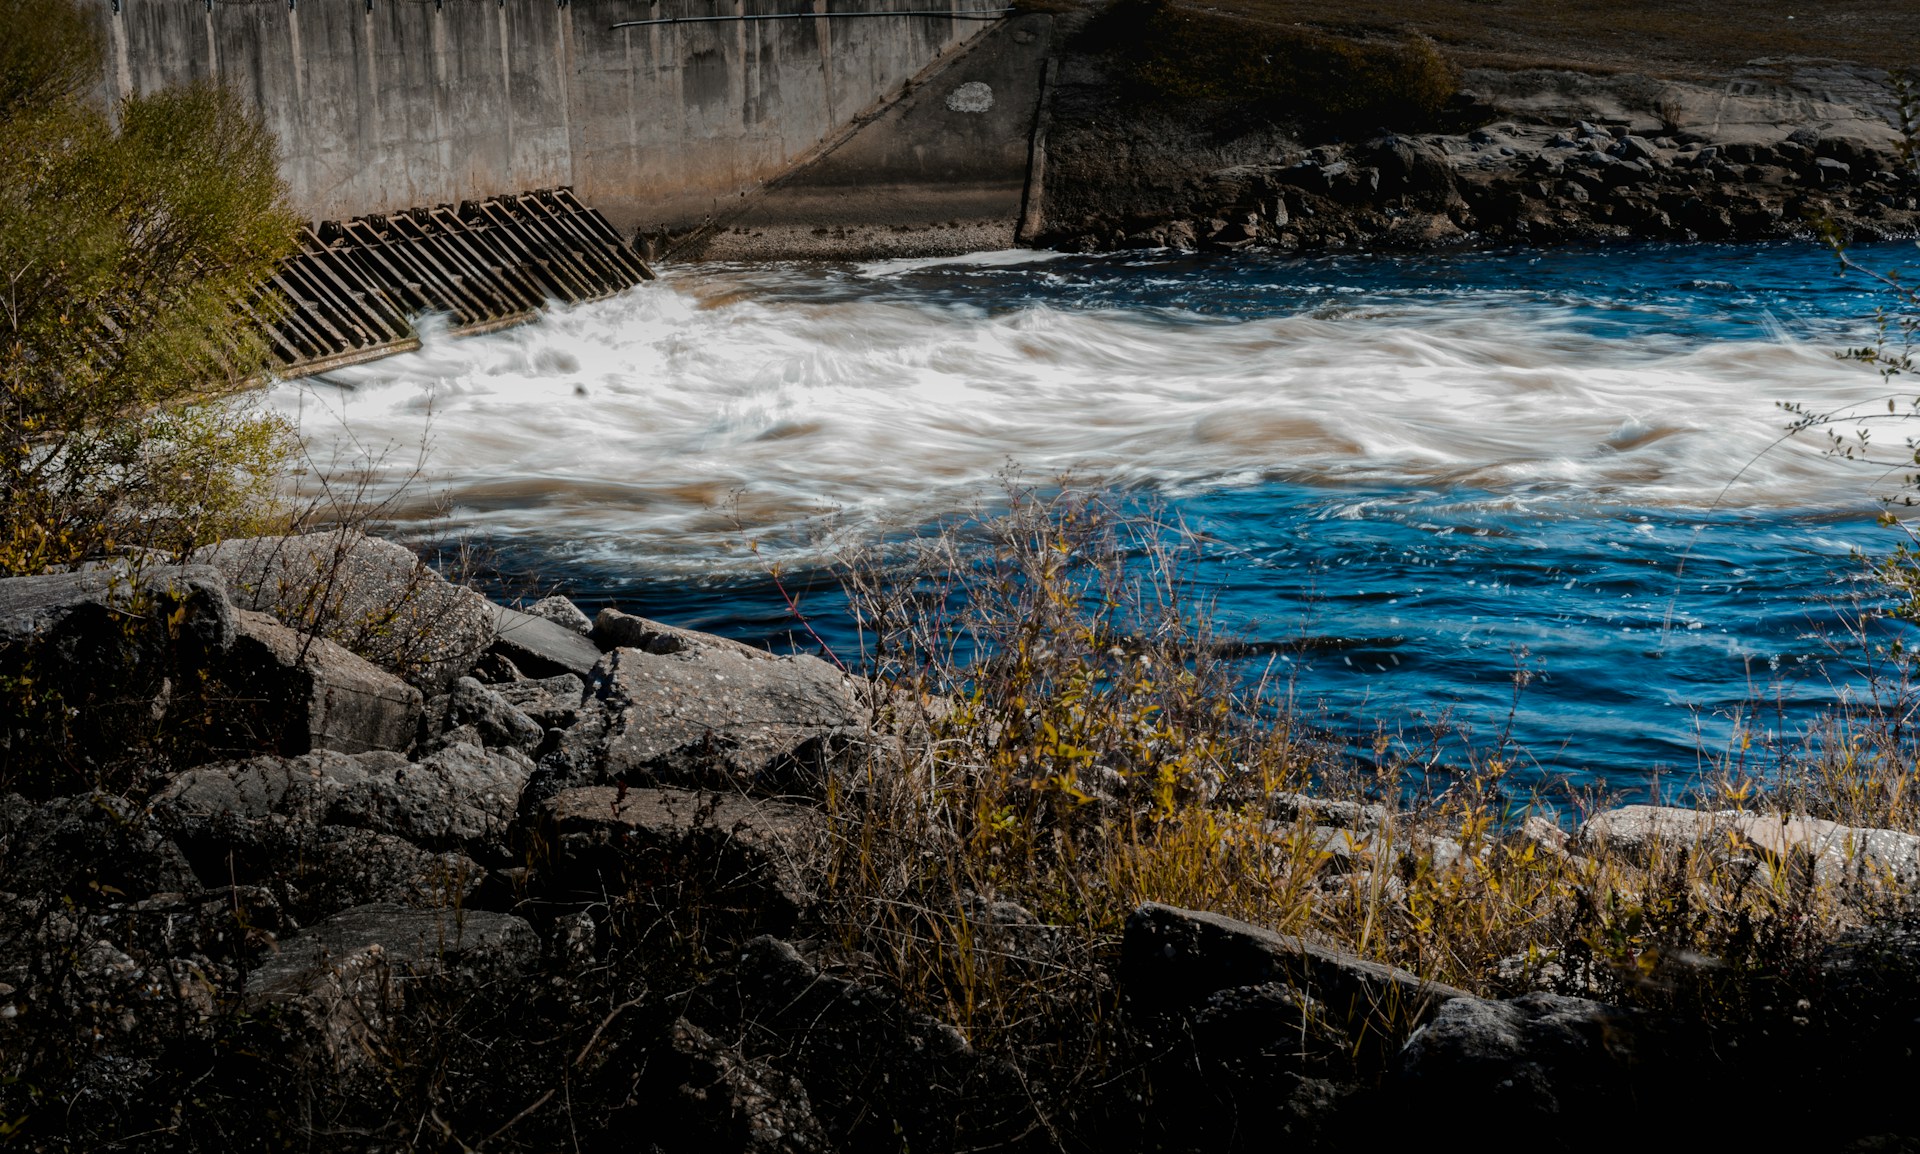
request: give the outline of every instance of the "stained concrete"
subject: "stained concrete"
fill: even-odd
[[[1027,13],[1004,22],[915,81],[906,94],[819,156],[755,195],[707,239],[700,255],[716,259],[855,258],[945,255],[1013,247],[1027,196],[1035,129],[1042,116],[1046,64],[1054,43],[1054,17]]]
[[[739,22],[612,29],[620,21],[792,10],[763,0],[502,0],[299,0],[298,4],[141,0],[90,0],[109,47],[98,93],[104,101],[187,81],[218,81],[259,109],[282,144],[282,170],[298,210],[313,219],[332,219],[567,185],[624,231],[682,230],[732,213],[750,191],[814,154],[860,118],[872,115],[909,80],[995,24],[937,17]],[[813,8],[984,11],[1003,6],[986,0],[814,0]]]

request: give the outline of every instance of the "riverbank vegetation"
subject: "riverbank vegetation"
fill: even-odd
[[[147,547],[174,552],[255,527],[271,512],[273,488],[294,457],[291,429],[243,404],[195,405],[193,400],[231,390],[262,368],[266,351],[257,311],[271,306],[259,290],[294,243],[296,225],[277,174],[274,141],[255,114],[223,88],[201,86],[130,97],[108,109],[89,97],[100,73],[101,47],[90,20],[72,1],[5,0],[0,19],[11,31],[0,51],[0,270],[0,491],[0,574],[23,574]]]
[[[257,707],[298,711],[368,700],[367,716],[324,719],[222,732],[218,763],[196,751],[87,788],[10,760],[0,826],[0,1136],[24,1149],[241,1148],[728,1150],[1250,1149],[1284,1135],[1305,1148],[1364,1149],[1399,1134],[1381,1106],[1424,1101],[1406,1042],[1434,1013],[1425,998],[1342,1001],[1263,971],[1167,1012],[1127,946],[1150,902],[1244,919],[1244,939],[1465,1005],[1536,994],[1587,1032],[1576,1071],[1638,1038],[1622,1065],[1684,1075],[1705,1099],[1763,1076],[1778,1100],[1760,1119],[1709,1120],[1734,1135],[1858,1099],[1870,1107],[1837,1128],[1878,1126],[1871,1093],[1911,1073],[1912,956],[1895,987],[1848,987],[1853,943],[1901,941],[1920,892],[1920,779],[1910,655],[1895,651],[1876,691],[1794,744],[1737,743],[1703,775],[1694,809],[1608,810],[1608,798],[1534,797],[1513,785],[1524,751],[1329,730],[1295,710],[1286,678],[1252,667],[1186,573],[1199,541],[1095,491],[1012,492],[1008,510],[848,564],[844,575],[867,645],[849,676],[625,616],[548,637],[355,536],[265,549],[295,582],[238,608],[239,578],[166,587],[151,640],[87,623],[112,595],[59,568],[148,548],[168,556],[271,522],[292,431],[241,406],[192,406],[258,366],[249,294],[293,235],[258,121],[210,88],[124,102],[112,121],[80,99],[98,49],[55,19],[49,39],[9,41],[0,86],[0,253],[14,278],[7,320],[0,575],[44,574],[76,608],[58,626],[94,648],[44,646],[51,584],[9,603],[0,679],[62,661],[113,692],[55,702],[78,747],[123,740],[127,728],[204,724],[190,694],[213,665]],[[1393,92],[1440,95],[1438,67],[1416,47],[1362,59],[1327,49],[1349,87],[1387,67]],[[828,720],[754,716],[795,743],[757,763],[766,733],[714,735],[758,684],[765,698]],[[425,618],[424,633],[471,631],[423,660],[388,627],[429,594],[457,608]],[[639,758],[635,719],[715,718],[670,756]],[[1430,1103],[1556,1115],[1506,1082]],[[311,610],[351,583],[357,611],[382,628],[329,632]],[[73,752],[37,739],[3,751],[57,760]],[[96,657],[114,651],[144,662],[135,683]],[[1531,1070],[1569,1061],[1543,1049],[1514,1058]],[[12,0],[10,26],[41,28]]]

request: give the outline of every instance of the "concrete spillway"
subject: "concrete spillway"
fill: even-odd
[[[412,319],[425,314],[447,314],[453,335],[471,335],[531,319],[550,301],[579,302],[603,298],[654,276],[600,214],[582,204],[569,189],[561,189],[323,223],[304,232],[302,248],[273,280],[269,290],[279,298],[266,320],[280,372],[289,376],[309,374],[419,347]]]
[[[679,232],[725,216],[764,182],[811,158],[993,22],[920,14],[884,18],[706,22],[615,28],[625,21],[800,11],[998,12],[1005,0],[491,0],[89,0],[108,52],[98,91],[103,102],[188,81],[222,83],[258,110],[282,145],[281,171],[296,207],[312,221],[339,219],[565,186],[603,212],[620,232]]]

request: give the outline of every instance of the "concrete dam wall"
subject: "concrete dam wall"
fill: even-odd
[[[985,20],[932,16],[685,23],[614,29],[623,20],[832,11],[991,12],[1005,5],[987,0],[369,0],[96,0],[108,54],[100,95],[107,100],[180,82],[214,80],[258,107],[282,144],[282,170],[300,212],[319,221],[568,185],[623,231],[679,230],[738,215],[760,184],[814,157],[958,47],[995,25]]]

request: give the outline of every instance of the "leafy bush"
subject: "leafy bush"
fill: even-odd
[[[1129,64],[1137,81],[1160,99],[1215,101],[1260,105],[1281,118],[1296,119],[1316,129],[1368,131],[1386,127],[1415,130],[1436,118],[1458,90],[1458,71],[1428,38],[1415,34],[1397,42],[1365,42],[1263,23],[1165,0],[1122,0],[1108,15],[1101,35]]]
[[[0,22],[11,30],[0,56],[0,266],[7,278],[0,306],[0,484],[9,497],[0,511],[0,574],[32,573],[137,547],[179,551],[257,523],[294,444],[285,424],[242,406],[195,404],[239,385],[263,367],[267,346],[254,310],[268,307],[258,291],[294,243],[296,226],[277,175],[274,140],[259,119],[224,89],[200,85],[126,99],[109,115],[85,99],[102,57],[90,22],[72,0],[0,0]]]

